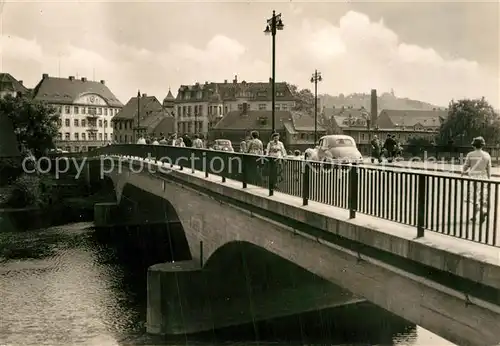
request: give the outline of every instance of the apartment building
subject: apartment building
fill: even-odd
[[[266,82],[249,82],[243,81],[239,82],[236,75],[232,82],[226,80],[222,83],[207,82],[203,84],[197,83],[193,85],[181,85],[175,100],[176,128],[178,133],[185,133],[192,134],[196,133],[207,134],[224,116],[233,111],[271,110],[272,104],[271,79]],[[275,110],[280,111],[290,111],[295,105],[295,99],[286,82],[275,83]]]
[[[160,137],[161,134],[166,135],[175,131],[175,121],[173,109],[173,96],[169,90],[169,96],[166,97],[162,104],[155,96],[149,96],[144,93],[130,99],[117,115],[113,117],[112,124],[114,131],[114,142],[126,144],[135,143],[140,136]]]
[[[119,112],[123,105],[106,85],[104,80],[98,81],[90,81],[83,77],[77,80],[73,75],[66,78],[51,77],[47,74],[43,74],[41,80],[33,90],[33,97],[38,100],[46,102],[55,107],[60,114],[60,130],[56,142],[56,146],[70,152],[86,151],[103,145],[113,140],[113,129],[111,125],[111,118]]]

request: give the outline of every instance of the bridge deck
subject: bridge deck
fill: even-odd
[[[337,219],[344,220],[348,220],[352,223],[375,229],[380,232],[406,239],[416,241],[429,246],[459,255],[469,257],[493,265],[500,266],[500,248],[469,241],[430,231],[425,232],[424,237],[415,239],[416,235],[415,227],[410,226],[368,215],[358,213],[355,219],[349,219],[349,210],[342,208],[310,200],[308,206],[303,207],[315,212],[325,215],[333,216]],[[247,193],[276,200],[283,203],[295,206],[302,206],[302,198],[276,191],[272,197],[268,197],[268,189],[253,185],[249,185],[245,190]],[[199,178],[221,183],[221,177],[211,174],[207,179],[204,172],[195,170],[194,173],[189,169],[184,168],[183,172],[194,175]],[[242,183],[238,181],[227,178],[224,184],[238,189],[242,189]],[[181,169],[174,165],[173,169]],[[395,192],[388,191],[390,195]]]

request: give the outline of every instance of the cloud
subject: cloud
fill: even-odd
[[[319,87],[320,93],[336,94],[341,93],[364,92],[376,87],[380,92],[394,89],[397,95],[445,105],[453,98],[486,96],[494,105],[498,106],[498,70],[490,71],[473,60],[444,58],[431,47],[421,47],[410,42],[401,42],[397,34],[388,28],[383,21],[373,21],[363,13],[351,11],[344,14],[337,23],[317,18],[306,18],[294,23],[289,16],[284,30],[278,33],[277,42],[276,78],[297,84],[301,87],[310,87],[309,78],[315,69],[322,71],[323,81]],[[177,39],[161,40],[161,33],[155,32],[157,42],[153,50],[137,45],[118,43],[107,35],[104,27],[95,28],[88,22],[78,22],[78,39],[73,38],[71,26],[52,43],[40,32],[39,37],[17,36],[6,30],[0,37],[0,54],[3,71],[7,71],[28,84],[37,84],[43,72],[57,77],[60,69],[61,76],[76,75],[105,80],[115,94],[125,103],[138,90],[163,98],[170,86],[174,91],[181,84],[229,79],[236,75],[241,79],[260,81],[267,80],[271,74],[271,39],[257,32],[250,37],[237,30],[221,30],[202,43],[194,39],[188,42]],[[134,29],[122,27],[125,36]],[[299,13],[303,9],[293,6],[292,11]],[[99,13],[97,6],[88,14]],[[82,25],[88,25],[90,30],[82,30]]]
[[[293,82],[306,81],[314,68],[321,69],[324,78],[319,90],[328,93],[366,92],[372,88],[376,88],[382,91],[395,90],[396,94],[444,105],[453,98],[486,96],[497,107],[499,103],[498,70],[488,71],[476,62],[463,59],[446,59],[437,53],[434,49],[400,41],[396,33],[387,28],[382,21],[372,22],[365,14],[349,11],[341,18],[337,26],[326,21],[305,19],[299,29],[292,33],[296,38],[295,42],[306,42],[300,46],[295,48],[288,46],[282,49],[294,53],[283,57],[287,66],[282,69],[290,72],[289,77]]]

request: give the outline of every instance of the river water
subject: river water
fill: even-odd
[[[347,345],[351,344],[436,346],[452,344],[425,330],[409,323],[370,304],[361,307],[322,311],[260,324],[259,341],[256,341],[252,326],[242,326],[196,336],[168,339],[150,336],[145,333],[146,306],[146,270],[148,266],[158,260],[150,251],[140,252],[130,244],[120,243],[115,236],[101,235],[94,231],[91,223],[78,223],[43,230],[9,233],[0,231],[0,345],[88,345],[92,346],[123,345],[217,345]]]

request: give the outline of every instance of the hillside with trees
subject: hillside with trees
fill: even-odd
[[[385,92],[378,96],[378,109],[380,110],[384,109],[401,110],[431,110],[437,108],[443,109],[446,107],[441,107],[424,102],[405,98],[399,98],[392,93]],[[328,108],[346,106],[344,107],[352,106],[355,108],[363,107],[368,110],[370,109],[370,93],[355,93],[348,95],[341,94],[337,96],[333,96],[326,94],[319,96],[321,106],[324,106]]]

